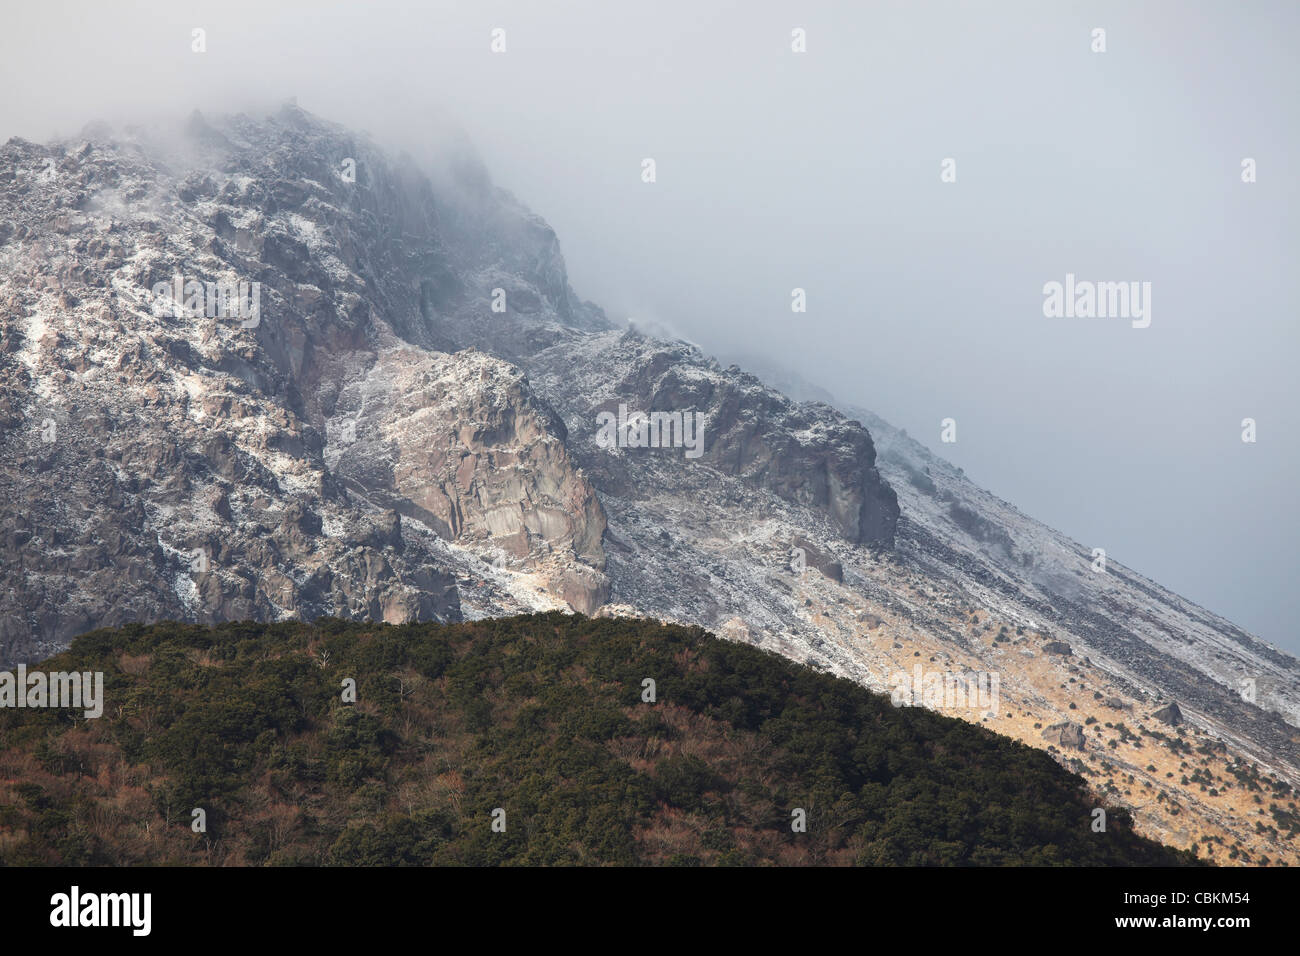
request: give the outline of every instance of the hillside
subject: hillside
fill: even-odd
[[[42,669],[104,672],[105,714],[91,721],[58,710],[0,709],[0,862],[10,865],[73,864],[672,864],[998,864],[1163,865],[1193,862],[1193,856],[1135,835],[1126,811],[1110,809],[1104,834],[1091,831],[1097,799],[1046,754],[961,720],[902,706],[850,682],[693,628],[550,613],[457,624],[368,625],[328,619],[314,623],[125,626],[86,634]],[[356,680],[356,703],[341,700],[345,678]],[[206,813],[206,833],[190,828],[195,807]],[[791,830],[796,807],[806,811],[806,833]],[[655,702],[643,701],[644,679],[655,680]],[[495,809],[505,810],[505,833],[491,827]]]

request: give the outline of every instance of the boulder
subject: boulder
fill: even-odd
[[[1086,746],[1086,740],[1083,727],[1075,722],[1063,722],[1048,726],[1042,733],[1042,738],[1064,749],[1084,750]]]
[[[1183,723],[1184,721],[1181,711],[1176,702],[1171,702],[1169,705],[1156,711],[1152,715],[1154,718],[1170,726],[1176,726]]]

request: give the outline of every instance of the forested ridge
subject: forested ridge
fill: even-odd
[[[323,619],[308,623],[131,626],[90,632],[39,669],[104,672],[104,716],[87,721],[78,710],[0,709],[0,864],[370,865],[627,864],[689,865],[894,864],[949,865],[994,864],[1165,865],[1194,862],[1191,856],[1135,835],[1126,812],[1108,807],[1105,833],[1091,829],[1099,799],[1048,755],[970,723],[890,703],[888,697],[752,647],[718,639],[701,629],[554,613],[453,624],[377,625]],[[345,701],[348,680],[355,681],[356,702]]]

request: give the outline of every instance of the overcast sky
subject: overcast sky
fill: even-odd
[[[466,128],[497,180],[552,223],[560,236],[575,289],[616,317],[656,323],[715,352],[767,354],[846,400],[871,408],[960,466],[975,480],[1028,513],[1297,654],[1300,650],[1297,336],[1300,3],[1284,2],[821,3],[700,0],[366,3],[360,12],[317,2],[44,3],[6,10],[0,45],[0,138],[74,136],[89,119],[132,120],[163,112],[262,110],[291,96],[320,116],[368,130],[381,143],[419,147],[447,119]],[[1150,327],[1121,318],[1045,318],[1043,286],[1073,273],[1079,280],[1151,282]],[[940,443],[940,420],[957,420],[957,443]],[[791,313],[791,289],[806,289],[807,313]],[[1258,442],[1242,443],[1241,420],[1257,420]],[[1257,183],[1242,183],[1242,159],[1255,159]],[[657,182],[642,183],[642,159],[655,159]],[[192,52],[192,29],[206,30],[206,53]],[[505,30],[505,53],[491,52],[492,29]],[[941,182],[943,159],[955,159],[956,182]],[[806,53],[792,51],[793,29],[806,30]],[[1105,29],[1105,53],[1093,52],[1095,28]]]

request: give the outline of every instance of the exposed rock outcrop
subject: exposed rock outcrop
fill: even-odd
[[[527,359],[527,368],[547,398],[564,412],[583,463],[598,487],[616,494],[636,493],[635,470],[629,459],[671,458],[679,471],[702,465],[826,517],[834,531],[850,543],[892,547],[899,515],[896,495],[875,469],[875,450],[867,430],[822,403],[796,404],[739,369],[725,369],[689,345],[657,341],[630,330],[623,333],[567,334]],[[623,407],[629,412],[698,414],[702,416],[702,449],[697,457],[687,457],[682,449],[602,448],[595,441],[600,413],[618,414]]]
[[[1185,722],[1181,711],[1176,702],[1171,702],[1170,704],[1154,712],[1152,716],[1163,723],[1172,726],[1177,726]]]
[[[841,563],[804,536],[795,536],[792,540],[792,549],[798,549],[794,552],[796,560],[801,556],[807,567],[815,569],[833,581],[843,582],[843,567]]]
[[[10,505],[0,510],[0,662],[43,657],[92,627],[165,618],[201,621],[338,616],[393,622],[460,618],[457,582],[483,579],[479,557],[448,550],[440,539],[507,553],[540,582],[527,610],[562,600],[591,611],[607,594],[600,540],[605,521],[594,493],[569,463],[559,419],[534,400],[517,372],[485,367],[478,392],[454,394],[460,382],[416,390],[349,422],[337,413],[340,395],[397,368],[435,369],[437,348],[453,346],[436,311],[465,302],[486,262],[509,273],[512,289],[590,323],[602,315],[571,296],[553,232],[518,204],[487,196],[495,211],[475,225],[485,243],[450,245],[441,219],[457,220],[408,161],[394,163],[363,139],[290,107],[268,120],[191,118],[182,131],[88,132],[85,140],[46,147],[12,139],[0,152],[0,493]],[[358,461],[339,478],[325,458],[357,429],[388,428],[382,447],[391,459]],[[240,284],[257,315],[231,313],[216,284]],[[443,359],[444,379],[468,360]],[[344,158],[354,162],[355,179],[339,175]],[[179,277],[180,297],[157,293]]]
[[[1086,749],[1086,740],[1083,727],[1075,722],[1063,722],[1048,726],[1042,733],[1042,738],[1050,743],[1066,749],[1082,750]]]
[[[424,523],[441,538],[500,556],[499,564],[518,569],[539,570],[575,609],[591,614],[608,595],[608,583],[598,571],[606,564],[601,540],[607,523],[595,491],[573,464],[566,449],[564,423],[533,395],[521,371],[474,349],[443,356],[402,347],[382,354],[365,378],[349,383],[335,404],[331,432],[338,437],[325,456],[344,484],[376,502]]]

